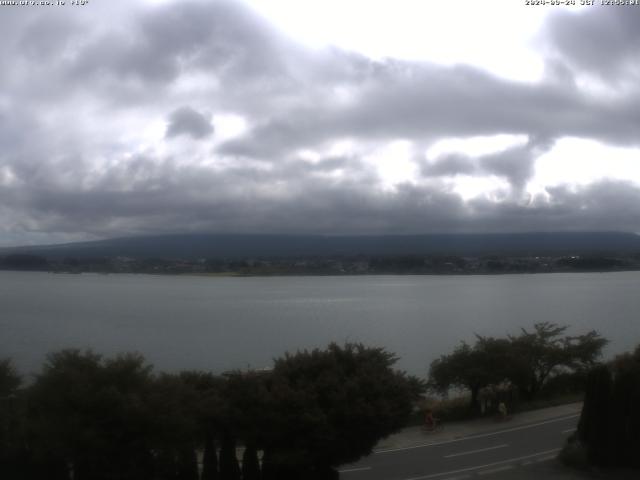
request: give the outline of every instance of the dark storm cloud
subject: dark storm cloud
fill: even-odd
[[[578,72],[583,71],[599,76],[601,80],[615,84],[631,75],[636,81],[639,75],[638,66],[640,55],[638,48],[640,41],[640,9],[634,6],[628,7],[600,8],[595,6],[580,14],[561,12],[551,17],[540,37],[548,46],[550,52],[571,68]]]
[[[184,106],[173,111],[169,116],[169,122],[165,136],[168,138],[182,135],[186,135],[195,139],[199,139],[211,135],[214,129],[208,119],[202,114],[188,106]]]
[[[0,18],[6,41],[0,42],[0,211],[1,231],[14,238],[97,236],[184,231],[326,233],[385,233],[593,229],[640,230],[640,191],[635,184],[604,182],[583,186],[554,186],[544,195],[528,198],[525,187],[535,171],[535,160],[563,136],[595,139],[609,145],[640,146],[640,90],[630,82],[638,73],[638,9],[599,9],[579,15],[555,14],[542,33],[548,53],[548,77],[529,84],[500,78],[478,68],[392,60],[375,61],[337,48],[314,50],[294,43],[238,1],[179,1],[157,6],[115,0],[69,14],[70,10],[8,9]],[[421,152],[440,138],[524,134],[528,143],[477,158],[454,154],[426,161]],[[386,188],[367,153],[394,140],[409,140],[423,177]],[[481,197],[464,202],[447,181],[457,176],[497,176],[510,182],[512,194],[499,201]],[[577,87],[576,77],[586,72],[604,78],[608,84],[625,86],[614,99],[594,95]],[[244,135],[226,140],[217,115],[239,115],[247,125]],[[355,145],[352,152],[332,154],[332,145],[346,138]],[[147,133],[169,121],[159,136]],[[199,142],[171,141],[185,135]]]
[[[302,233],[379,233],[523,231],[558,230],[621,230],[640,223],[639,201],[640,189],[626,182],[601,182],[576,189],[561,186],[548,190],[549,199],[534,198],[528,203],[511,201],[496,203],[483,198],[465,202],[456,194],[439,188],[402,184],[393,193],[371,189],[359,178],[328,182],[309,176],[279,193],[271,189],[259,193],[264,181],[274,184],[282,181],[282,172],[263,173],[247,169],[235,169],[222,175],[197,167],[181,168],[177,162],[169,161],[159,165],[150,159],[140,158],[138,165],[117,167],[96,191],[86,192],[71,188],[35,188],[27,194],[2,190],[3,205],[17,206],[42,228],[57,229],[79,229],[94,236],[106,236],[114,231],[133,233],[172,233],[184,231]],[[138,171],[145,171],[150,178],[144,181],[137,179],[123,186],[123,178],[136,177]],[[28,222],[22,222],[21,227],[30,228]],[[189,185],[189,192],[183,191],[184,185]]]
[[[475,158],[459,154],[450,154],[444,155],[432,161],[418,159],[421,166],[421,173],[426,177],[453,177],[459,175],[497,176],[502,177],[509,182],[514,194],[520,196],[528,181],[533,177],[536,159],[552,147],[552,143],[548,139],[531,138],[527,143],[490,154],[480,156]]]
[[[188,0],[136,12],[128,29],[108,29],[91,38],[77,53],[68,70],[68,78],[75,80],[82,79],[93,82],[92,88],[113,88],[111,101],[136,101],[130,94],[132,90],[144,99],[145,94],[164,90],[183,75],[203,72],[211,75],[211,83],[222,82],[230,89],[222,99],[232,101],[238,95],[246,100],[246,90],[258,90],[263,94],[288,87],[286,71],[287,55],[291,56],[296,48],[285,43],[283,38],[262,19],[237,1],[229,0],[204,1]]]
[[[578,187],[560,186],[547,189],[548,199],[535,198],[528,204],[500,203],[496,205],[484,199],[471,201],[475,221],[482,224],[487,231],[499,231],[501,226],[508,225],[514,231],[636,231],[640,221],[640,211],[637,207],[640,197],[640,189],[630,182],[620,181],[602,180],[589,185]]]
[[[640,126],[640,96],[631,95],[616,103],[593,98],[578,90],[557,84],[525,84],[499,79],[477,69],[468,67],[440,67],[432,65],[391,62],[372,68],[371,76],[355,89],[354,97],[346,107],[331,101],[297,107],[272,116],[257,126],[243,138],[230,141],[219,151],[232,154],[278,156],[292,148],[319,143],[341,136],[353,136],[375,140],[406,138],[427,142],[445,136],[497,135],[502,133],[523,134],[548,138],[571,136],[595,138],[604,142],[630,146],[640,146],[637,130]]]

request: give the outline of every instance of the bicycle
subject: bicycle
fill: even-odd
[[[432,425],[425,424],[427,423],[422,424],[421,429],[423,433],[428,433],[426,434],[440,432],[442,431],[444,427],[442,422],[438,419],[434,419],[434,424]]]

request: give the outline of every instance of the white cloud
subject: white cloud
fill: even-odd
[[[373,58],[389,57],[417,61],[429,61],[444,65],[464,64],[475,65],[507,78],[529,81],[539,79],[544,71],[544,61],[534,48],[532,40],[544,20],[553,10],[545,8],[526,8],[522,3],[511,0],[495,0],[489,3],[475,0],[460,0],[453,2],[433,2],[421,0],[371,1],[361,0],[272,0],[265,2],[261,0],[247,0],[251,5],[297,40],[317,48],[330,45],[359,52]]]
[[[407,182],[414,182],[418,177],[418,169],[413,160],[412,143],[406,140],[394,140],[378,148],[363,158],[366,162],[371,163],[378,173],[381,179],[382,186],[386,189],[391,189],[399,184]]]
[[[535,165],[535,173],[529,185],[529,192],[541,192],[547,187],[562,185],[583,186],[603,179],[628,181],[640,185],[640,148],[626,148],[611,146],[592,139],[571,137],[565,137],[558,140],[552,149],[538,158]]]
[[[249,126],[246,118],[240,114],[228,113],[213,114],[213,123],[216,128],[216,142],[219,143],[239,137],[248,131]]]
[[[461,196],[463,200],[468,201],[479,197],[487,199],[491,201],[496,202],[504,200],[508,197],[511,190],[509,182],[503,178],[498,177],[493,175],[489,176],[476,176],[460,175],[446,182],[450,185],[451,190]]]

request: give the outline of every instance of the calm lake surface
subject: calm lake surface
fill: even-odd
[[[0,357],[11,356],[23,374],[37,371],[48,352],[67,347],[90,348],[105,354],[126,351],[139,351],[160,370],[205,369],[217,372],[237,368],[271,366],[272,359],[288,351],[347,341],[385,347],[401,356],[397,367],[425,377],[431,359],[450,351],[461,339],[474,340],[474,332],[483,335],[504,335],[545,320],[571,325],[570,334],[595,329],[611,341],[606,351],[607,357],[640,344],[640,272],[479,276],[395,276],[224,278],[216,277],[82,274],[78,275],[0,271]]]

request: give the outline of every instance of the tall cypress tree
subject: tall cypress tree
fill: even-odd
[[[177,480],[177,462],[174,453],[168,448],[162,448],[156,458],[156,475],[159,480]]]
[[[640,450],[640,420],[638,412],[638,407],[640,400],[640,355],[632,355],[626,354],[617,357],[613,364],[615,378],[613,388],[611,415],[611,424],[612,432],[610,446],[610,456],[616,466],[640,466],[639,454]]]
[[[215,438],[211,432],[207,432],[205,436],[205,443],[203,457],[203,468],[201,478],[201,480],[219,480],[218,461]]]
[[[611,400],[612,392],[612,376],[608,367],[603,365],[595,368],[588,375],[583,409],[578,428],[578,435],[582,442],[586,444],[589,461],[596,465],[607,466],[610,462],[610,455],[609,444],[611,437],[611,424],[610,413],[612,404]]]
[[[265,448],[262,459],[261,474],[262,480],[278,480],[273,462],[273,456],[271,450]]]
[[[221,443],[220,458],[220,480],[240,480],[241,476],[240,469],[236,455],[236,443],[235,439],[230,432],[226,431],[223,435]]]
[[[199,480],[197,460],[195,449],[191,446],[186,445],[181,448],[178,456],[177,475],[178,480]]]
[[[637,362],[633,383],[630,402],[632,406],[628,420],[629,435],[628,439],[629,443],[628,449],[629,461],[629,466],[637,468],[640,468],[640,384],[640,357]]]
[[[260,480],[260,469],[258,457],[257,453],[257,449],[252,445],[247,445],[244,452],[243,456],[242,471],[242,480]]]

